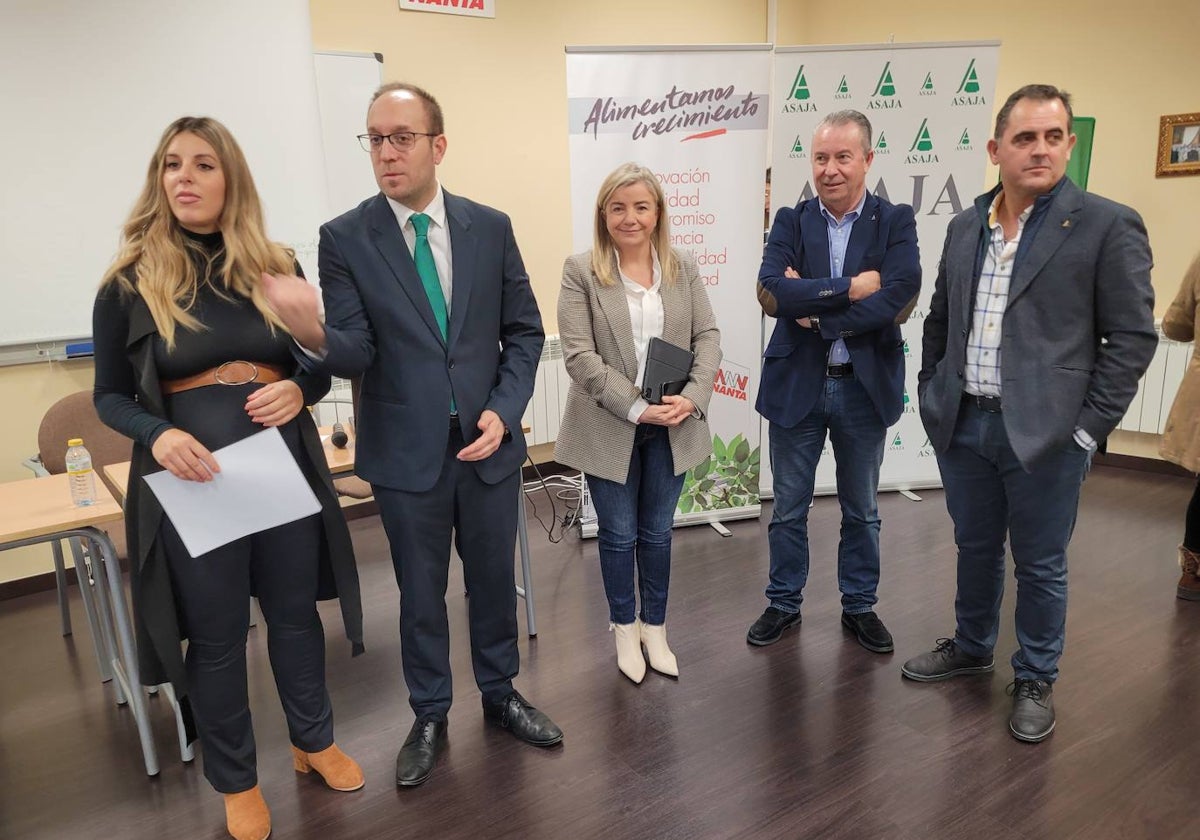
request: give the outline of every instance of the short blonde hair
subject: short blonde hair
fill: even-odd
[[[599,189],[595,210],[592,268],[601,285],[614,285],[617,281],[613,251],[615,246],[609,234],[605,217],[605,208],[617,190],[638,183],[645,185],[654,197],[657,207],[655,228],[652,240],[659,259],[663,284],[669,286],[675,282],[678,272],[678,265],[671,247],[669,224],[665,196],[657,178],[651,170],[634,162],[629,162],[621,165],[606,177]]]

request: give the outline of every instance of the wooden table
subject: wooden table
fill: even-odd
[[[98,526],[119,521],[123,515],[121,507],[101,481],[96,481],[96,503],[90,506],[76,507],[71,502],[68,474],[0,483],[0,551],[23,546],[50,543],[56,552],[56,573],[59,577],[59,591],[65,593],[60,542],[69,539],[75,557],[76,573],[103,676],[106,667],[111,669],[118,705],[131,705],[138,731],[147,773],[152,776],[159,772],[148,713],[139,678],[136,649],[117,555],[110,539]]]

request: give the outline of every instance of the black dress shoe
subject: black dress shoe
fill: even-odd
[[[994,657],[990,654],[984,658],[970,655],[961,650],[952,638],[942,638],[937,640],[935,650],[914,657],[905,662],[901,669],[903,677],[922,682],[941,681],[955,676],[988,673],[994,669]]]
[[[754,623],[747,634],[747,642],[752,645],[761,646],[769,645],[778,641],[786,629],[801,622],[800,612],[790,613],[769,606],[764,612]]]
[[[1042,741],[1053,732],[1055,724],[1055,715],[1052,696],[1053,685],[1045,680],[1025,679],[1016,679],[1008,688],[1008,693],[1013,696],[1013,708],[1009,722],[1010,733],[1019,740],[1034,743]]]
[[[483,702],[485,720],[511,732],[515,737],[534,746],[547,747],[560,743],[563,739],[563,732],[547,715],[538,710],[514,690],[500,701],[493,703]]]
[[[396,766],[396,785],[406,787],[417,786],[425,782],[432,773],[446,736],[447,724],[446,720],[431,718],[417,718],[397,757]]]
[[[894,649],[893,638],[875,612],[869,611],[862,613],[851,614],[843,612],[841,620],[842,625],[855,634],[860,645],[870,651],[878,653],[891,653]]]

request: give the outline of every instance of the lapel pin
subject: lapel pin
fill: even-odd
[[[1064,219],[1061,225],[1062,228],[1070,228],[1071,226],[1071,222],[1069,218],[1068,219]]]

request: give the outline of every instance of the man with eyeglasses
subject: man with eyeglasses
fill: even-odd
[[[445,598],[452,540],[461,558],[468,592],[472,661],[486,719],[536,747],[561,743],[562,730],[512,688],[519,666],[513,566],[521,466],[527,454],[519,423],[531,396],[544,337],[540,315],[507,215],[442,190],[435,172],[447,149],[441,107],[427,91],[407,83],[390,83],[376,91],[367,114],[367,133],[358,138],[370,155],[380,193],[320,228],[319,269],[326,316],[322,322],[315,290],[297,277],[264,278],[270,302],[302,348],[306,363],[342,377],[362,376],[355,471],[372,485],[389,542],[401,600],[402,665],[416,720],[397,758],[396,781],[399,786],[418,786],[430,776],[443,746],[452,694]]]

